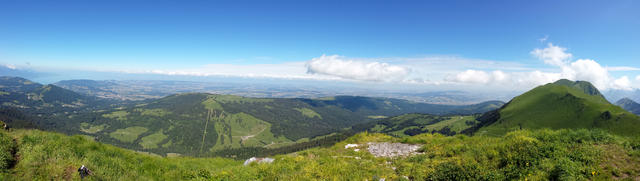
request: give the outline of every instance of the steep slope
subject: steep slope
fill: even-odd
[[[637,115],[640,115],[640,104],[628,98],[624,98],[619,100],[615,103],[615,104],[619,106],[628,111]]]
[[[184,180],[195,179],[204,173],[218,172],[225,167],[241,166],[242,162],[223,158],[202,158],[196,159],[187,157],[173,158],[168,158],[146,153],[136,152],[96,142],[83,136],[67,136],[62,134],[35,130],[15,130],[10,132],[0,131],[0,180],[80,180],[77,170],[81,165],[85,165],[94,173],[87,180]]]
[[[617,106],[610,104],[599,92],[596,88],[589,83],[584,81],[578,81],[560,80],[556,82],[537,87],[521,95],[516,97],[497,111],[489,112],[479,118],[481,123],[471,130],[479,129],[476,134],[501,135],[511,130],[524,129],[532,129],[549,128],[553,129],[570,128],[597,128],[607,130],[613,133],[623,135],[640,135],[640,119],[637,115],[632,114]],[[479,126],[485,126],[480,129]]]

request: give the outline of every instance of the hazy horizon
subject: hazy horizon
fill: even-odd
[[[310,84],[325,87],[356,87],[392,91],[436,91],[519,92],[563,78],[589,81],[602,90],[632,90],[640,88],[640,52],[637,48],[640,29],[639,3],[632,1],[600,2],[567,1],[519,2],[412,2],[391,4],[376,0],[367,3],[334,1],[312,2],[277,1],[267,3],[194,1],[189,3],[153,2],[139,1],[135,2],[35,1],[4,1],[0,7],[0,62],[2,75],[20,75],[44,83],[75,79],[112,80],[170,80],[203,81],[231,81],[301,85]]]

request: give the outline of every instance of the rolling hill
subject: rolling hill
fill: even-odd
[[[454,135],[477,124],[479,122],[475,119],[481,114],[465,115],[433,115],[427,114],[411,113],[378,120],[373,122],[365,123],[353,127],[357,130],[364,129],[369,132],[384,133],[392,136],[399,137],[413,136],[418,134],[427,133],[439,133],[445,135]]]
[[[521,95],[516,97],[506,104],[500,109],[486,113],[478,118],[481,123],[464,132],[477,132],[474,134],[502,135],[511,130],[526,129],[534,129],[549,128],[553,129],[572,128],[602,129],[607,130],[615,134],[635,136],[640,134],[640,117],[630,113],[623,109],[608,102],[596,88],[588,82],[582,81],[570,81],[565,79],[537,87]]]
[[[34,125],[46,130],[52,130],[69,134],[84,134],[102,142],[136,150],[143,150],[161,154],[176,153],[191,155],[205,155],[223,150],[252,147],[263,149],[277,148],[312,141],[317,137],[333,134],[351,126],[381,118],[410,113],[424,113],[438,115],[467,114],[482,113],[504,105],[499,101],[493,101],[472,105],[442,105],[419,103],[398,99],[351,96],[338,96],[315,99],[297,98],[253,98],[203,93],[187,93],[177,94],[158,99],[152,99],[140,101],[119,101],[112,99],[107,100],[77,93],[52,85],[41,85],[28,80],[14,77],[5,77],[1,85],[4,92],[1,98],[6,108],[12,108],[31,119],[14,119],[18,120],[33,120]]]
[[[163,153],[173,152],[191,155],[199,155],[222,150],[247,147],[274,148],[308,141],[314,137],[331,134],[353,125],[377,118],[415,112],[438,114],[479,113],[501,106],[501,102],[490,102],[465,106],[451,106],[417,103],[396,99],[343,96],[315,99],[256,98],[200,93],[184,93],[150,101],[145,101],[114,109],[101,110],[76,117],[85,119],[68,119],[78,126],[66,127],[69,133],[80,133],[95,137],[100,141],[132,149]]]
[[[97,98],[92,96],[87,96],[53,85],[43,85],[23,78],[4,76],[0,78],[0,107],[3,109],[16,109],[28,115],[45,119],[60,115],[70,115],[78,112],[89,111],[100,108],[104,109],[116,103],[115,101]]]
[[[628,111],[637,115],[640,115],[640,104],[628,98],[624,98],[619,100],[615,103],[615,104],[619,106]]]

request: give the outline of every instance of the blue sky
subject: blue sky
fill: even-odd
[[[474,86],[483,87],[488,84],[513,87],[499,82],[523,81],[516,87],[525,88],[557,78],[566,78],[610,82],[627,77],[629,85],[604,85],[600,88],[638,88],[640,61],[640,2],[627,0],[617,1],[64,1],[44,1],[0,0],[0,63],[12,67],[43,71],[64,70],[101,71],[122,71],[128,73],[139,73],[204,76],[241,76],[254,78],[271,77],[290,79],[306,79],[351,81],[355,83],[368,82],[403,82],[434,87],[445,85]],[[555,48],[569,54],[562,65],[549,65],[543,56],[533,54],[534,49]],[[593,60],[597,65],[606,70],[605,74],[585,75],[581,71],[591,71],[592,64],[582,59]],[[540,71],[545,79],[531,81],[530,73]],[[483,77],[487,80],[469,80],[464,77]],[[505,73],[506,79],[500,79],[501,73]]]

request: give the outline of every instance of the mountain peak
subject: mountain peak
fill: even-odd
[[[476,131],[481,134],[494,135],[500,135],[512,130],[525,129],[539,129],[543,128],[556,129],[563,129],[598,128],[611,131],[616,134],[625,135],[640,135],[640,117],[632,114],[617,106],[613,105],[605,99],[599,91],[591,83],[584,81],[573,81],[562,79],[555,82],[537,87],[513,99],[505,106],[493,112],[486,113],[478,119],[484,127],[477,129],[471,129],[470,132]]]
[[[626,98],[626,97],[617,101],[615,104],[628,111],[635,114],[640,115],[640,104],[636,102],[629,98]]]
[[[579,81],[573,81],[566,79],[561,79],[551,84],[566,86],[574,89],[579,90],[589,95],[593,95],[598,96],[605,98],[604,97],[597,88],[587,81],[583,81],[577,80]]]
[[[635,103],[637,104],[636,102],[627,97],[625,97],[621,99],[616,102],[616,105],[625,104],[631,103]]]

